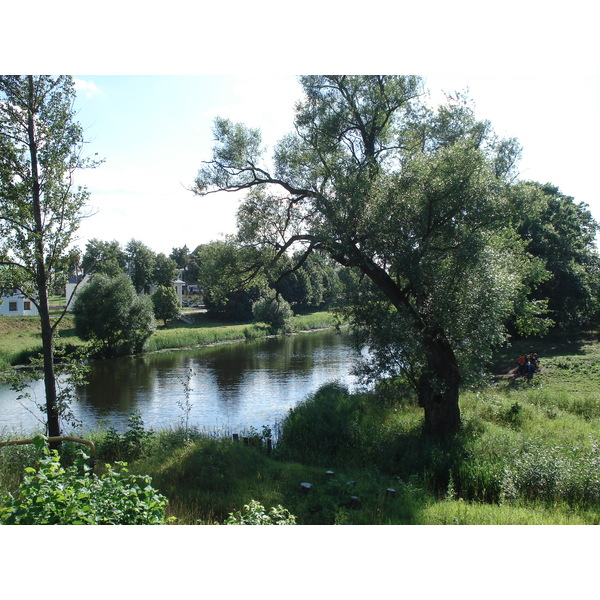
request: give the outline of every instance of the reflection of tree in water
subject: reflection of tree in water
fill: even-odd
[[[145,401],[148,395],[152,394],[157,377],[156,369],[148,368],[145,357],[96,360],[87,378],[89,382],[84,386],[78,387],[77,394],[80,401],[89,403],[101,414],[107,414],[116,411],[128,414],[137,410]]]
[[[126,417],[139,410],[147,426],[156,421],[176,422],[181,417],[177,402],[185,397],[184,382],[192,369],[190,400],[193,406],[190,414],[195,423],[201,426],[247,412],[249,404],[264,405],[268,395],[276,395],[275,401],[285,403],[289,398],[308,394],[314,376],[321,377],[322,371],[330,366],[335,370],[342,361],[347,366],[352,359],[340,353],[340,342],[347,342],[347,334],[341,335],[332,331],[273,339],[265,339],[198,349],[151,354],[141,357],[98,361],[93,363],[88,385],[77,389],[80,402],[90,405],[99,417]]]
[[[262,371],[275,374],[278,379],[282,374],[303,376],[311,372],[315,364],[314,356],[315,349],[325,346],[325,350],[339,344],[338,334],[334,332],[327,332],[320,335],[304,336],[298,336],[294,335],[283,338],[275,338],[263,340],[257,340],[243,344],[227,345],[211,349],[210,353],[202,358],[202,363],[214,373],[217,384],[221,390],[232,391],[238,390],[243,384],[248,372]]]

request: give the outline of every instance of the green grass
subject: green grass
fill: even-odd
[[[186,348],[207,345],[217,343],[259,338],[270,334],[268,327],[261,323],[248,323],[224,324],[214,320],[204,313],[197,313],[186,316],[192,320],[192,324],[179,321],[171,323],[166,327],[160,327],[146,343],[145,351],[150,352],[168,349]],[[293,332],[308,331],[335,326],[336,322],[333,315],[327,312],[318,312],[309,314],[292,317],[291,327]]]
[[[0,370],[15,365],[26,364],[30,358],[38,355],[42,352],[41,331],[38,317],[14,317],[0,316]],[[83,345],[83,341],[75,335],[72,315],[66,315],[59,325],[58,332],[60,340],[67,345],[79,346]]]

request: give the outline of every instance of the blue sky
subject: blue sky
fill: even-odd
[[[169,253],[173,247],[187,245],[190,249],[235,230],[235,211],[239,196],[221,194],[198,198],[185,188],[191,185],[202,160],[210,160],[213,118],[220,115],[262,129],[264,142],[271,146],[292,126],[294,102],[302,93],[294,75],[109,76],[75,75],[78,93],[77,118],[84,127],[90,153],[97,153],[106,162],[94,170],[82,173],[80,181],[87,185],[91,193],[90,204],[94,214],[83,222],[79,232],[80,246],[93,237],[125,243],[132,238],[139,239],[157,252]],[[594,142],[600,138],[600,120],[596,109],[600,104],[600,76],[579,74],[557,76],[540,74],[488,75],[424,75],[428,86],[434,98],[444,91],[468,90],[480,117],[489,119],[500,135],[518,138],[523,148],[523,158],[520,164],[521,178],[556,184],[562,192],[588,204],[596,218],[600,221],[600,200],[596,178],[597,151]]]
[[[115,239],[123,244],[132,238],[139,239],[157,252],[169,253],[173,247],[186,245],[190,248],[235,231],[235,208],[238,198],[226,193],[199,199],[185,188],[191,186],[202,161],[211,158],[212,124],[215,116],[225,116],[255,126],[262,126],[265,142],[273,144],[292,122],[294,101],[300,88],[294,77],[197,76],[96,76],[76,75],[75,79],[78,90],[77,119],[83,125],[89,144],[88,153],[96,153],[106,161],[95,169],[81,173],[80,180],[91,192],[90,205],[95,214],[83,222],[79,232],[82,244],[89,238]]]

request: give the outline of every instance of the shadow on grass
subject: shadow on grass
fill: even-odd
[[[512,342],[511,346],[497,352],[490,369],[496,376],[509,374],[517,365],[517,357],[535,352],[542,362],[545,358],[552,358],[564,355],[576,356],[585,354],[585,349],[586,342],[592,342],[596,338],[591,334],[584,334],[574,331],[572,335],[560,334],[550,335],[545,338],[519,339]]]

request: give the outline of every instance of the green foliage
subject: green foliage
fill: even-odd
[[[145,293],[149,294],[154,278],[154,274],[156,255],[150,248],[138,240],[132,239],[128,243],[125,249],[125,253],[127,260],[127,268],[137,294]]]
[[[154,435],[153,431],[145,429],[142,417],[137,412],[129,416],[127,430],[123,433],[119,433],[113,427],[109,428],[101,440],[98,445],[98,455],[106,460],[113,461],[130,461],[138,459],[146,455],[151,441]]]
[[[203,245],[196,249],[195,254],[200,265],[199,279],[207,291],[205,298],[206,307],[210,314],[224,321],[248,321],[252,319],[252,304],[261,296],[261,289],[266,286],[264,279],[252,278],[252,274],[256,272],[257,266],[262,260],[259,253],[250,248],[242,249],[231,240],[211,242]]]
[[[115,240],[111,242],[104,241],[94,238],[87,242],[85,251],[82,258],[82,267],[85,273],[103,274],[109,277],[115,277],[125,272],[127,261],[127,257],[125,253],[121,248],[119,242]]]
[[[152,294],[152,301],[156,318],[163,320],[166,328],[168,320],[175,320],[179,318],[181,314],[181,308],[179,299],[175,290],[172,285],[166,286],[160,285],[154,294]]]
[[[502,481],[502,500],[513,501],[517,499],[540,500],[552,503],[557,501],[572,505],[595,506],[600,505],[600,449],[597,443],[592,443],[590,450],[586,452],[578,448],[550,447],[533,439],[521,450],[508,458]]]
[[[46,398],[46,416],[50,435],[60,435],[60,429],[56,395],[56,376],[53,370],[54,337],[66,309],[54,320],[49,310],[49,294],[64,284],[72,272],[73,260],[72,241],[81,221],[89,194],[85,187],[74,187],[75,173],[82,168],[99,164],[83,156],[83,129],[74,120],[73,102],[75,97],[74,80],[69,76],[14,76],[0,75],[0,288],[16,288],[38,308],[41,331]]]
[[[291,320],[293,312],[289,304],[282,297],[265,297],[258,299],[252,306],[252,311],[255,319],[268,325],[272,331],[277,332],[289,333],[291,330]]]
[[[585,203],[575,203],[574,199],[561,193],[555,186],[533,182],[524,182],[516,186],[511,200],[514,206],[519,234],[528,244],[527,249],[534,256],[543,261],[551,276],[544,281],[532,295],[533,300],[546,301],[553,319],[559,327],[595,325],[600,315],[600,257],[595,246],[596,235],[600,228]]]
[[[280,258],[277,270],[282,274],[272,286],[290,303],[296,312],[302,312],[333,307],[340,303],[344,290],[337,269],[333,266],[332,260],[318,253],[314,252],[303,258],[301,253],[287,260]],[[301,264],[300,268],[293,270],[294,264]]]
[[[177,277],[177,264],[175,260],[167,256],[163,253],[159,253],[155,257],[153,268],[153,272],[152,281],[158,286],[172,287],[174,282]]]
[[[224,524],[229,525],[296,525],[296,517],[280,505],[270,508],[267,513],[265,507],[255,500],[251,500],[248,504],[244,505],[243,510],[231,513]]]
[[[42,438],[40,446],[43,454],[37,469],[30,467],[25,468],[26,474],[17,495],[8,494],[0,507],[0,522],[7,524],[28,524],[35,525],[58,524],[66,525],[77,524],[161,524],[165,522],[165,509],[168,500],[153,488],[149,477],[129,474],[125,463],[117,463],[116,468],[106,464],[106,472],[99,477],[92,473],[86,463],[87,458],[82,452],[80,459],[71,467],[62,468],[57,451],[50,451]]]
[[[500,140],[487,121],[478,121],[472,107],[462,95],[451,96],[435,111],[422,102],[423,83],[419,77],[381,76],[302,76],[304,100],[296,106],[295,132],[283,138],[273,152],[274,172],[261,162],[256,132],[223,119],[217,120],[213,159],[200,168],[195,191],[201,195],[220,190],[235,191],[250,190],[238,211],[238,239],[244,244],[286,262],[287,250],[299,248],[293,259],[299,268],[281,292],[310,303],[321,303],[318,272],[307,258],[313,252],[322,253],[346,268],[354,268],[365,278],[346,314],[372,352],[363,372],[364,376],[402,375],[413,384],[425,409],[427,428],[445,435],[459,426],[458,396],[461,379],[478,377],[493,348],[507,340],[506,323],[537,279],[532,275],[541,265],[528,255],[511,222],[513,211],[509,198],[519,149],[515,140]],[[537,319],[535,331],[543,324],[543,304],[533,304],[525,316]]]
[[[146,341],[156,328],[151,298],[137,296],[130,278],[123,273],[113,279],[101,274],[95,276],[79,293],[73,307],[76,333],[83,339],[96,343],[96,354],[103,357],[111,357],[136,353],[141,351]]]
[[[336,463],[354,447],[358,439],[358,432],[356,425],[360,411],[360,406],[357,398],[350,396],[346,388],[338,384],[326,384],[292,409],[282,424],[277,446],[277,454],[285,459],[324,465]]]
[[[97,164],[82,155],[83,142],[83,129],[74,120],[73,102],[75,94],[73,77],[67,76],[11,76],[1,75],[0,80],[0,196],[2,203],[0,216],[0,288],[16,286],[37,305],[43,305],[53,287],[64,285],[69,270],[70,254],[69,246],[83,216],[83,210],[89,195],[85,188],[73,186],[73,175],[79,168],[92,167]]]

